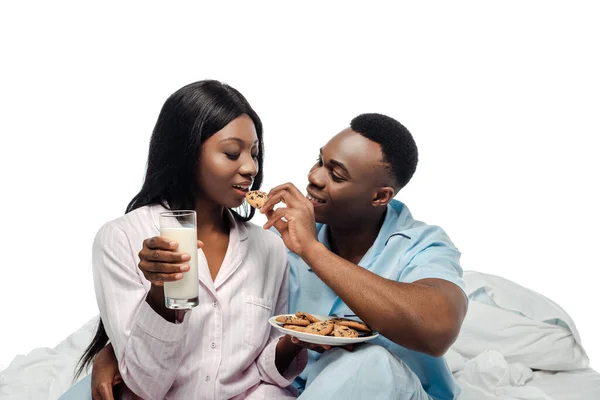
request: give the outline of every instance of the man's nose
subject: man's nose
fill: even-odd
[[[317,188],[322,189],[325,187],[325,181],[323,173],[323,167],[316,167],[310,171],[308,177],[309,183],[313,186]]]

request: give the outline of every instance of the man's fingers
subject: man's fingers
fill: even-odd
[[[283,191],[279,191],[277,192],[273,192],[268,196],[267,200],[260,210],[263,214],[268,212],[272,210],[278,203],[282,202],[287,205],[289,205],[290,200],[289,200],[287,192]]]
[[[289,183],[285,185],[285,189],[289,194],[289,198],[290,198],[294,200],[300,200],[304,201],[307,200],[305,195],[294,185],[290,183]]]
[[[281,235],[282,234],[285,229],[287,225],[287,222],[280,219],[276,221],[275,221],[273,225],[278,231]]]
[[[287,207],[283,207],[273,211],[271,211],[267,214],[268,220],[263,227],[265,229],[269,229],[275,224],[283,218],[286,218],[286,220],[289,220],[288,215],[289,217],[289,210]]]
[[[276,211],[271,211],[267,213],[268,222],[262,227],[265,229],[269,229],[273,226],[282,234],[285,229],[287,224],[287,220],[285,221],[280,218],[282,218],[286,216],[284,215],[281,217],[277,218],[277,216],[273,216],[274,212]]]
[[[286,191],[293,196],[290,197],[292,197],[299,198],[304,196],[294,184],[290,183],[284,183],[286,184],[279,185],[271,189],[272,190],[268,193],[268,197],[270,197],[276,193],[280,191]]]
[[[177,240],[169,239],[158,236],[156,236],[151,238],[144,240],[144,246],[150,249],[152,249],[175,250],[178,246]]]

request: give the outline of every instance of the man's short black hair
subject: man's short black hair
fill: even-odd
[[[416,144],[411,134],[406,127],[396,120],[390,117],[381,114],[371,113],[359,115],[351,121],[350,126],[352,130],[373,141],[381,145],[383,156],[383,162],[387,164],[390,177],[394,179],[398,186],[398,190],[404,187],[410,180],[415,172],[418,161],[418,152]]]

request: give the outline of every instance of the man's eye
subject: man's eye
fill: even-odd
[[[331,176],[333,181],[338,182],[343,182],[344,180],[343,178],[339,177],[335,174],[332,171]]]
[[[231,160],[237,160],[239,158],[240,154],[237,154],[225,153],[227,157]]]
[[[316,161],[318,162],[316,163],[320,166],[323,166],[323,162],[321,158],[322,157],[318,157]]]

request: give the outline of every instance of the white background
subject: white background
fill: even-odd
[[[463,254],[463,268],[500,275],[546,295],[566,309],[576,321],[593,366],[600,366],[597,271],[600,218],[598,207],[600,108],[600,13],[592,1],[421,2],[397,7],[369,1],[368,7],[348,2],[252,2],[205,6],[171,2],[70,3],[25,1],[0,7],[0,165],[1,181],[0,370],[15,357],[40,346],[53,347],[97,313],[90,268],[91,244],[100,225],[121,215],[142,184],[150,134],[163,101],[182,85],[208,77],[225,81],[243,92],[264,121],[266,145],[265,188],[290,180],[304,189],[307,171],[328,138],[346,127],[358,112],[382,112],[397,118],[411,130],[420,149],[420,163],[412,182],[398,195],[418,219],[444,227]]]

